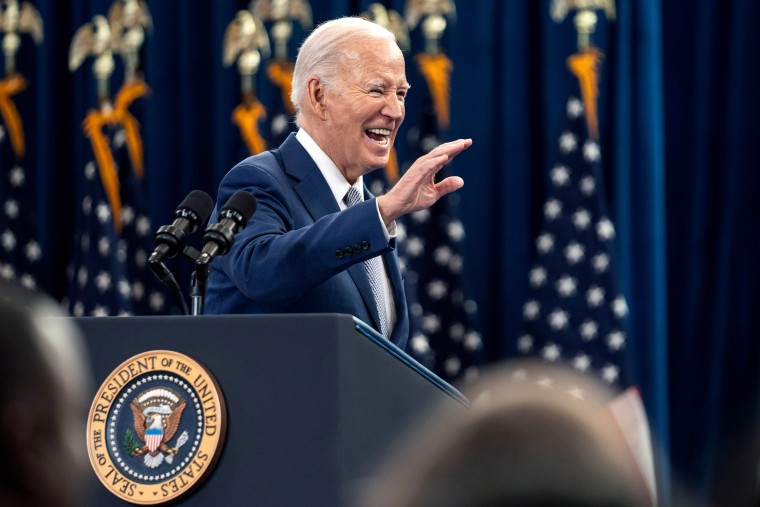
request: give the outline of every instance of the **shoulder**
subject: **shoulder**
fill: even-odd
[[[279,179],[292,170],[294,165],[296,169],[303,166],[306,161],[302,158],[308,155],[304,148],[296,138],[293,133],[277,148],[263,152],[253,156],[248,157],[241,161],[232,168],[222,180],[243,176],[247,178],[256,173],[267,174],[272,177]]]
[[[238,188],[242,185],[247,186],[251,186],[266,185],[274,179],[279,180],[283,176],[283,172],[279,165],[276,157],[272,152],[268,151],[244,159],[231,168],[222,179],[220,187],[225,187],[230,186]]]

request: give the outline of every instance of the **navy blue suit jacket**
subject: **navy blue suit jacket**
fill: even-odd
[[[235,191],[243,189],[252,193],[258,201],[257,210],[245,228],[239,232],[229,253],[213,259],[203,312],[208,314],[251,313],[343,313],[353,315],[379,330],[378,312],[362,260],[382,254],[395,297],[397,321],[390,338],[400,348],[405,348],[409,330],[407,307],[394,239],[386,241],[374,198],[365,187],[365,201],[341,212],[322,173],[292,133],[279,148],[245,159],[229,171],[221,182],[212,221],[218,220],[217,211]]]

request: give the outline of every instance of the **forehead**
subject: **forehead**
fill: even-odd
[[[358,41],[351,44],[347,49],[347,57],[344,61],[343,70],[344,76],[359,82],[366,82],[378,80],[396,85],[406,85],[405,66],[404,56],[398,46],[388,41],[373,39],[372,40]]]

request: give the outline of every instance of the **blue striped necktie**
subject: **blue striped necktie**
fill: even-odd
[[[384,271],[382,265],[382,260],[378,255],[363,262],[370,282],[375,301],[378,311],[381,331],[384,337],[389,338],[388,327],[388,321],[383,286]],[[349,189],[345,197],[345,202],[349,208],[363,201],[363,197],[356,188],[352,186]]]

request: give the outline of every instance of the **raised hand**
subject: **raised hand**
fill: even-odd
[[[385,194],[378,198],[378,206],[383,220],[387,225],[403,215],[429,207],[445,195],[461,188],[464,184],[463,178],[456,176],[447,177],[436,184],[435,175],[450,161],[460,153],[472,145],[472,139],[460,139],[442,144],[416,160],[396,184]]]

